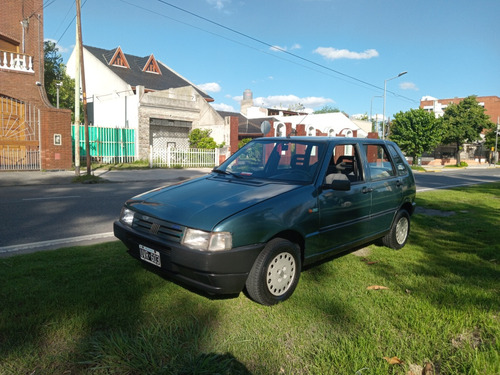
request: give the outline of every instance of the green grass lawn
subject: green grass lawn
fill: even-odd
[[[410,241],[400,252],[373,245],[357,253],[344,256],[305,271],[293,296],[287,302],[271,307],[258,306],[243,294],[235,298],[214,299],[189,291],[146,270],[125,252],[125,248],[120,242],[84,247],[77,247],[0,259],[0,374],[327,374],[420,374],[427,363],[435,374],[500,374],[500,219],[500,183],[418,194],[418,205],[429,210],[413,215]],[[389,289],[368,290],[375,284]]]

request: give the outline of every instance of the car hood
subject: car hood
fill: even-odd
[[[249,207],[300,187],[301,185],[247,181],[241,180],[228,176],[215,177],[209,176],[176,185],[158,189],[152,191],[133,198],[127,202],[127,205],[142,213],[185,226],[206,230],[212,230],[214,226],[226,218]]]

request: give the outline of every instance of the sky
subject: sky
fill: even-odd
[[[423,96],[431,96],[440,99],[469,96],[500,96],[500,22],[500,0],[189,0],[82,0],[82,44],[111,50],[120,46],[124,53],[142,57],[151,55],[202,89],[215,100],[211,105],[218,110],[239,112],[243,91],[252,90],[255,106],[289,109],[299,104],[312,111],[328,106],[336,108],[350,115],[383,113],[384,85],[386,97],[386,117],[418,107]],[[44,0],[44,37],[57,43],[65,64],[75,44],[75,0]]]

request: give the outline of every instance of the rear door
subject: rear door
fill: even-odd
[[[370,234],[374,235],[389,230],[396,212],[401,205],[402,199],[402,180],[400,175],[386,145],[382,143],[378,144],[372,143],[364,145],[363,150],[365,159],[367,163],[367,175],[369,182],[368,189],[371,195],[371,218],[366,228]]]

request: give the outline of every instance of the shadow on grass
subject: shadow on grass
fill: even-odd
[[[382,267],[375,267],[370,270],[390,279],[396,274],[418,276],[400,287],[416,292],[433,303],[442,304],[451,308],[463,310],[473,307],[479,307],[496,310],[500,309],[500,300],[498,294],[500,275],[499,269],[498,216],[500,198],[497,185],[489,184],[470,188],[436,192],[419,197],[418,205],[429,208],[456,212],[449,217],[431,216],[424,214],[415,214],[412,219],[412,230],[408,247],[400,250],[407,262],[394,265],[386,264]],[[415,258],[404,253],[410,249],[418,250],[419,256]]]
[[[211,327],[218,318],[219,308],[215,303],[201,304],[198,296],[181,293],[176,285],[163,281],[153,274],[144,271],[138,262],[128,256],[122,247],[112,243],[97,246],[98,252],[91,247],[64,249],[8,258],[0,260],[0,302],[0,374],[34,373],[41,374],[66,373],[162,373],[223,373],[249,374],[248,370],[229,353],[216,353],[204,349],[212,334]]]

